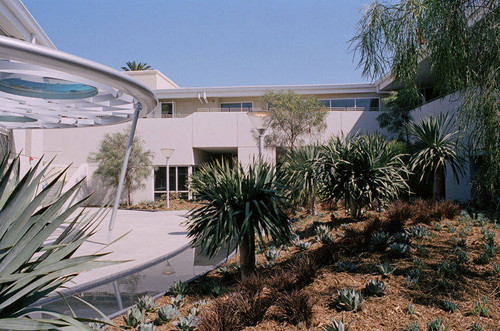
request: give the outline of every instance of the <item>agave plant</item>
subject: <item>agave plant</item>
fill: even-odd
[[[454,119],[446,114],[441,114],[436,116],[431,116],[418,122],[411,122],[409,125],[409,131],[410,135],[414,141],[417,151],[412,157],[412,170],[419,174],[420,181],[424,181],[429,173],[432,175],[433,185],[433,199],[440,199],[444,198],[445,184],[445,173],[447,166],[451,169],[457,182],[459,181],[459,177],[462,173],[462,158],[457,151],[458,130],[454,128],[455,124]]]
[[[382,202],[396,198],[404,191],[409,190],[406,181],[408,171],[402,157],[384,137],[374,134],[351,137],[338,137],[331,140],[322,150],[321,173],[323,185],[320,192],[326,201],[338,201],[342,199],[346,202],[346,206],[353,217],[360,217],[363,209],[371,206],[375,202]]]
[[[364,302],[361,292],[355,289],[351,289],[345,288],[342,290],[338,290],[337,297],[334,301],[337,307],[343,310],[349,311],[358,310]]]
[[[189,286],[187,282],[177,281],[178,282],[174,282],[174,284],[170,286],[169,291],[171,293],[175,295],[185,295],[189,294],[190,290]]]
[[[334,238],[330,231],[332,230],[327,226],[328,225],[322,224],[316,227],[316,240],[324,244],[329,244],[333,242]]]
[[[276,242],[285,242],[291,239],[291,222],[286,212],[291,206],[274,167],[264,163],[251,164],[247,169],[240,165],[232,166],[229,161],[216,162],[205,165],[191,177],[190,186],[194,194],[204,205],[191,211],[187,224],[188,235],[194,244],[203,247],[209,256],[214,256],[223,246],[236,241],[239,247],[241,272],[244,277],[252,274],[255,269],[255,236],[262,242],[262,236],[266,235]]]
[[[155,327],[153,323],[142,323],[137,327],[136,331],[154,331],[155,329]]]
[[[280,169],[283,174],[282,178],[289,188],[291,200],[298,205],[307,206],[311,215],[316,215],[317,211],[315,206],[317,193],[320,186],[320,175],[319,177],[321,155],[319,146],[305,146],[293,150],[287,153],[285,160]]]
[[[144,321],[145,317],[145,312],[141,310],[141,309],[137,307],[133,307],[132,309],[128,310],[126,314],[122,317],[124,322],[126,326],[134,328],[136,327]]]
[[[375,249],[379,251],[382,251],[386,249],[389,243],[389,234],[385,232],[379,231],[374,233],[373,233],[371,237],[371,244],[374,248]]]
[[[176,296],[171,298],[171,302],[173,306],[177,308],[181,308],[185,303],[184,300],[184,296],[179,294],[179,295]]]
[[[174,325],[178,330],[187,331],[192,331],[196,330],[196,326],[198,322],[198,320],[196,316],[190,313],[187,317],[181,316],[178,321],[175,322]]]
[[[380,280],[375,279],[371,279],[365,288],[365,292],[370,295],[381,296],[385,295],[386,286],[384,282]]]
[[[167,306],[163,306],[159,308],[157,312],[157,316],[156,321],[155,319],[156,324],[160,325],[164,323],[167,323],[173,320],[178,317],[179,313],[177,308],[170,304],[165,305]]]
[[[387,261],[382,264],[378,264],[377,267],[377,268],[379,272],[383,277],[387,277],[392,274],[394,273],[394,271],[398,268],[394,267],[394,269]]]
[[[141,297],[140,297],[137,302],[137,307],[143,311],[147,312],[151,312],[155,310],[157,306],[154,299],[150,296],[146,295]]]
[[[394,243],[390,245],[390,250],[393,255],[399,257],[406,255],[410,251],[410,247],[408,244],[400,243]]]
[[[39,190],[41,180],[50,167],[50,163],[42,169],[41,160],[21,178],[19,174],[19,157],[14,158],[9,164],[6,156],[0,163],[0,329],[55,329],[71,327],[89,328],[85,323],[90,321],[38,309],[28,309],[27,307],[66,283],[81,272],[112,264],[112,262],[97,261],[103,254],[74,256],[75,251],[92,235],[102,218],[103,210],[91,214],[77,209],[88,199],[85,198],[73,204],[71,199],[81,186],[81,181],[46,205],[42,204],[57,182],[64,176],[64,172],[60,173],[43,189]],[[54,319],[30,319],[27,315],[36,311],[50,315]],[[105,323],[113,323],[103,315]],[[55,232],[64,227],[65,231]]]
[[[354,321],[354,319],[348,324],[346,325],[344,321],[344,316],[342,316],[342,318],[337,321],[333,316],[332,319],[332,323],[323,328],[324,331],[348,331]]]

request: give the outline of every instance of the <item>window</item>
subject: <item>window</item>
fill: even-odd
[[[171,166],[169,169],[169,191],[172,193],[187,192],[188,190],[187,184],[188,180],[188,167],[176,166]],[[154,191],[155,199],[159,199],[167,192],[166,173],[166,166],[159,166],[154,172]]]
[[[330,111],[343,111],[347,110],[368,111],[379,111],[379,98],[358,98],[356,99],[340,99],[320,100],[325,106],[330,108]]]
[[[164,118],[171,118],[175,117],[174,107],[174,103],[172,102],[162,102],[161,105],[161,117]]]
[[[232,112],[237,111],[241,111],[245,112],[252,111],[253,106],[253,102],[237,102],[233,103],[221,103],[220,106],[221,110],[224,111]]]

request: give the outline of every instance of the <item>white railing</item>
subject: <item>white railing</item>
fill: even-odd
[[[260,108],[252,107],[241,107],[235,108],[237,107],[225,108],[221,108],[210,107],[206,108],[197,108],[197,112],[246,112],[257,111],[261,111],[261,109]]]
[[[329,111],[379,111],[379,107],[327,107]]]

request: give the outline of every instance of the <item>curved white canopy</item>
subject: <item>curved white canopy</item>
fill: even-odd
[[[137,107],[141,109],[142,116],[154,110],[157,105],[157,100],[152,91],[132,78],[114,69],[67,53],[14,39],[0,36],[0,127],[11,129],[76,127],[112,124],[131,120]]]

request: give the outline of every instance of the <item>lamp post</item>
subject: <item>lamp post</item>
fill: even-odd
[[[268,111],[257,111],[255,112],[249,112],[247,113],[255,129],[259,135],[259,161],[263,161],[262,160],[264,141],[264,135],[272,120],[272,113]]]
[[[162,152],[166,159],[166,178],[167,198],[167,208],[170,208],[170,177],[169,164],[169,160],[175,150],[175,149],[162,148],[161,151]]]

